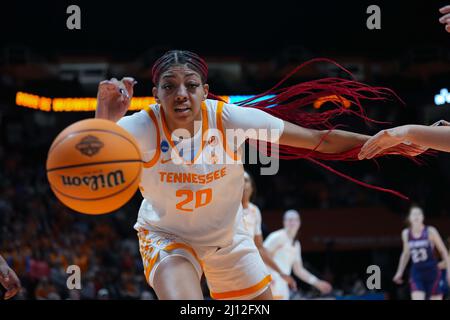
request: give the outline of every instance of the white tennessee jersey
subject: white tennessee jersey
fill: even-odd
[[[140,208],[135,229],[144,229],[162,231],[181,237],[192,244],[210,246],[225,246],[231,243],[234,233],[239,228],[243,231],[241,202],[244,182],[242,163],[240,159],[242,152],[241,144],[233,149],[226,140],[225,129],[241,128],[245,130],[249,128],[277,129],[282,132],[284,125],[282,121],[258,109],[240,107],[209,99],[202,103],[201,110],[202,121],[193,138],[177,138],[176,130],[171,134],[166,124],[164,110],[160,105],[151,105],[147,109],[121,119],[118,123],[128,131],[137,139],[143,155],[144,165],[139,188],[144,198]]]
[[[247,208],[243,208],[243,221],[245,229],[249,232],[250,236],[253,238],[257,235],[261,235],[262,233],[261,226],[262,222],[261,213],[258,207],[252,203],[250,201]]]
[[[264,246],[272,256],[274,261],[280,269],[284,274],[291,274],[293,265],[297,261],[301,261],[301,250],[300,243],[297,239],[293,244],[289,238],[287,232],[283,229],[275,231],[268,235],[263,244]]]

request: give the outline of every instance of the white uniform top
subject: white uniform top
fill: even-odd
[[[249,232],[251,237],[254,238],[254,236],[263,234],[262,233],[261,226],[262,222],[261,213],[258,207],[252,203],[250,201],[247,208],[243,208],[243,220],[245,229]]]
[[[301,262],[301,248],[300,243],[297,239],[293,244],[289,238],[287,233],[284,228],[271,233],[266,239],[263,244],[266,249],[271,253],[274,261],[280,269],[284,274],[291,274],[293,265],[297,261]]]
[[[143,155],[144,166],[139,187],[144,198],[140,208],[135,229],[146,229],[167,232],[180,237],[194,245],[217,246],[225,246],[231,243],[234,232],[242,225],[242,207],[241,203],[244,183],[243,166],[239,159],[242,152],[241,145],[231,151],[223,131],[227,129],[278,129],[281,136],[284,125],[283,121],[258,109],[241,107],[208,99],[202,105],[201,112],[202,116],[201,127],[192,138],[180,140],[168,131],[163,108],[159,105],[152,105],[146,109],[123,118],[117,123],[131,133],[137,140]],[[277,137],[273,136],[266,139],[276,143]],[[222,146],[227,146],[226,152]]]

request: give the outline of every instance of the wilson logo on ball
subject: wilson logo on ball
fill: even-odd
[[[77,149],[84,155],[91,157],[98,153],[103,146],[104,146],[103,142],[98,139],[97,137],[91,135],[87,135],[89,136],[84,137],[76,146]]]
[[[69,176],[61,175],[62,182],[64,186],[82,186],[82,185],[90,187],[91,190],[95,191],[99,189],[99,184],[103,188],[112,188],[125,183],[125,179],[122,170],[116,170],[106,174],[102,174],[89,176],[82,176],[84,177],[76,176]]]
[[[132,198],[139,186],[143,166],[142,161],[142,154],[137,141],[130,133],[112,121],[101,119],[85,119],[72,124],[59,133],[52,143],[47,156],[46,166],[47,178],[51,189],[59,200],[66,206],[80,213],[96,215],[111,213],[124,205]]]

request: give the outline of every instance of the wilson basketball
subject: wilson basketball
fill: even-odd
[[[62,131],[53,142],[48,153],[46,165],[48,181],[53,192],[62,203],[76,211],[87,214],[103,214],[111,212],[123,206],[135,193],[139,184],[142,166],[142,158],[137,142],[127,131],[111,121],[100,119],[88,119],[74,123]]]

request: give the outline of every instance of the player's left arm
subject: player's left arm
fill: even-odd
[[[296,276],[303,281],[315,287],[323,293],[326,294],[331,292],[332,288],[331,284],[325,281],[321,280],[314,275],[305,268],[304,268],[300,252],[299,252],[297,257],[294,262],[293,267],[293,271]]]
[[[432,241],[439,252],[441,257],[443,261],[445,261],[447,272],[447,280],[450,285],[450,258],[448,254],[447,249],[444,244],[440,235],[436,228],[435,228],[431,226],[429,228],[429,236],[431,241]]]
[[[255,211],[255,223],[254,238],[254,242],[264,262],[271,268],[277,272],[285,278],[284,276],[290,277],[292,281],[294,281],[289,275],[285,275],[278,266],[273,259],[273,255],[269,254],[268,250],[264,246],[262,234],[262,216],[260,210],[256,206]],[[290,281],[287,282],[290,283]]]
[[[317,130],[305,128],[289,122],[284,121],[284,129],[280,137],[279,144],[288,145],[290,146],[312,150],[314,149],[319,152],[324,153],[339,153],[347,151],[363,145],[370,137],[370,136],[342,130]]]
[[[264,246],[263,243],[263,239],[261,234],[255,234],[254,239],[255,244],[265,264],[266,264],[271,268],[280,274],[281,277],[288,283],[289,287],[293,290],[297,290],[297,288],[295,280],[289,275],[284,273],[278,266],[275,262],[272,257]]]
[[[445,260],[442,259],[442,258],[441,256],[441,261],[438,264],[439,269],[444,270],[448,269],[447,268],[447,265]],[[449,260],[450,258],[450,250],[446,251],[449,253],[447,253],[449,256]]]
[[[246,138],[261,140],[310,150],[314,150],[324,153],[341,153],[362,145],[370,138],[370,136],[341,130],[317,130],[306,128],[300,126],[278,118],[264,111],[254,108],[239,107],[234,105],[226,104],[223,110],[223,120],[225,128],[230,129],[241,129],[250,134]]]

